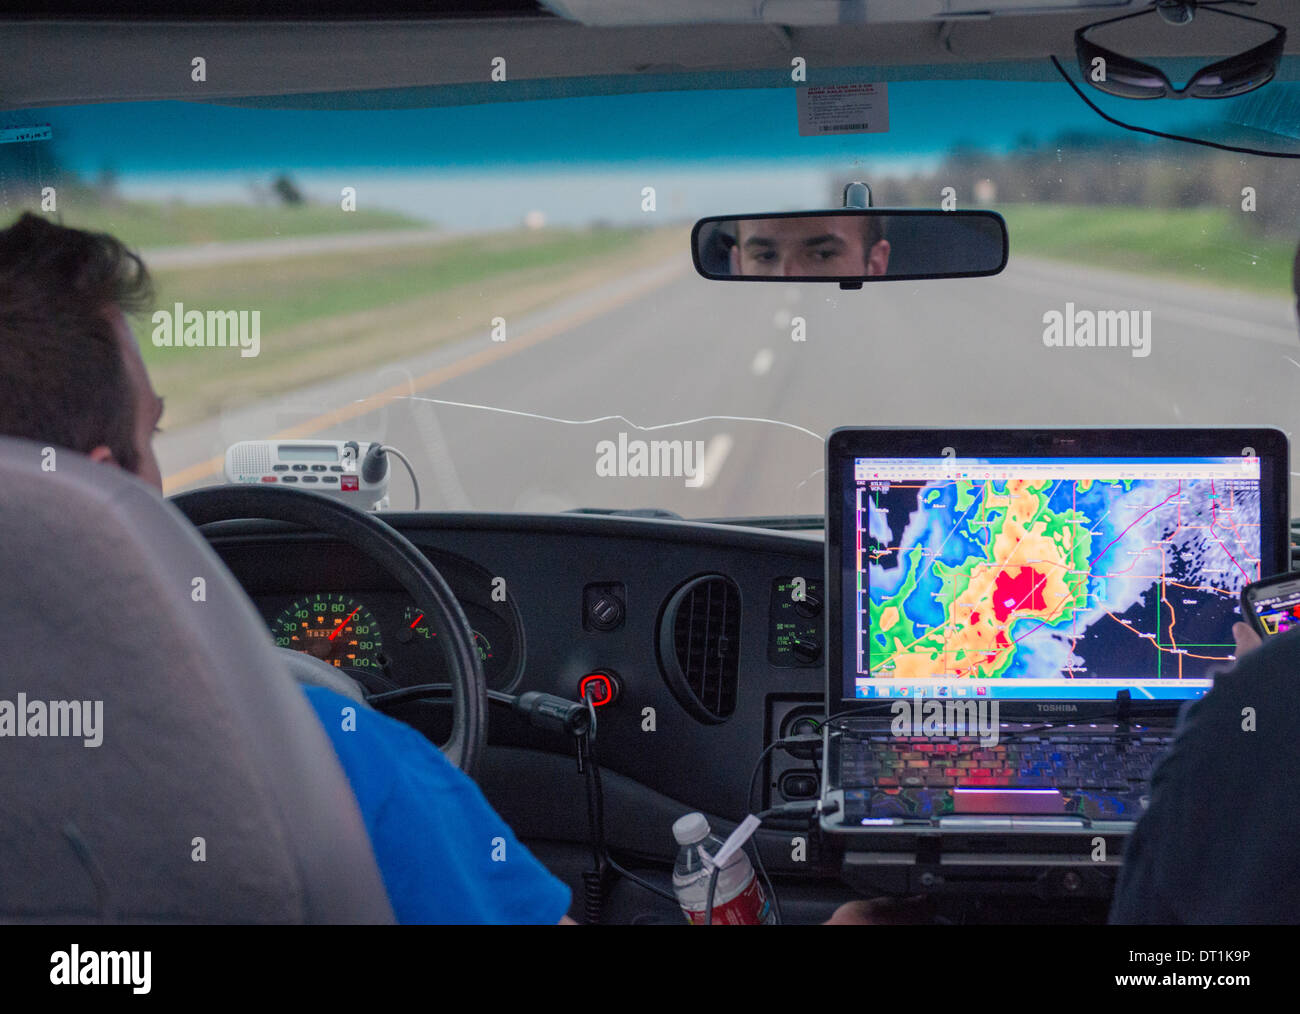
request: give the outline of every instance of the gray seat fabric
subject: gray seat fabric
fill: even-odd
[[[0,922],[391,923],[394,917],[355,798],[316,714],[277,656],[264,623],[229,572],[192,526],[153,489],[117,468],[59,449],[48,472],[42,445],[0,437],[0,611],[6,630],[0,662],[0,727],[26,695],[28,732],[35,731],[33,702],[102,702],[101,745],[86,746],[87,737],[0,734]]]

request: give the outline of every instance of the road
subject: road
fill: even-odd
[[[234,440],[276,436],[381,439],[410,455],[420,476],[424,508],[547,511],[583,506],[668,508],[689,517],[823,512],[822,437],[838,425],[988,426],[1265,424],[1292,430],[1300,404],[1300,346],[1294,308],[1288,301],[1015,257],[1005,272],[993,278],[869,285],[856,292],[814,284],[719,283],[702,280],[681,260],[660,264],[508,324],[506,342],[492,342],[485,323],[482,335],[379,369],[360,367],[347,378],[297,391],[158,438],[158,449],[169,493],[218,480],[221,453]],[[1095,310],[1151,310],[1150,354],[1141,358],[1124,348],[1049,348],[1043,342],[1043,315],[1067,304]],[[700,441],[703,466],[694,477],[602,476],[597,443],[620,440]],[[410,507],[410,484],[396,463],[391,506]],[[792,341],[792,317],[804,319],[806,340]],[[227,349],[196,353],[228,357]]]

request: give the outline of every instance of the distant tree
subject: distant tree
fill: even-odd
[[[114,204],[119,200],[118,187],[119,177],[115,168],[110,164],[105,163],[100,169],[94,183],[94,193],[101,204]]]
[[[304,204],[304,196],[298,187],[287,174],[281,174],[272,182],[271,189],[284,205],[290,206]]]
[[[1027,132],[1018,136],[1012,149],[997,155],[966,140],[954,144],[942,157],[936,170],[908,176],[877,177],[862,169],[853,174],[870,180],[876,206],[934,206],[942,186],[954,186],[963,205],[972,199],[975,187],[984,178],[996,184],[997,202],[1025,202],[1161,208],[1207,207],[1230,211],[1244,227],[1262,235],[1300,236],[1300,176],[1291,164],[1279,160],[1254,158],[1140,137],[1073,129],[1040,141]],[[847,178],[835,173],[829,175],[828,207],[837,206]],[[1260,212],[1243,214],[1243,187],[1253,187]],[[1192,125],[1181,132],[1198,137]]]

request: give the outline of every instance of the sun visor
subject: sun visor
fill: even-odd
[[[862,23],[892,23],[974,17],[1102,11],[1117,12],[1146,5],[1128,0],[769,0],[759,5],[750,0],[663,0],[651,6],[640,0],[541,0],[541,5],[557,15],[590,26],[618,27],[623,26],[716,23],[763,23],[798,27]]]

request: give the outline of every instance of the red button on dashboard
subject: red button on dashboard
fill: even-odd
[[[601,707],[611,703],[617,695],[618,686],[616,681],[610,673],[598,671],[587,675],[580,681],[579,692],[580,700],[590,698],[594,706]]]

